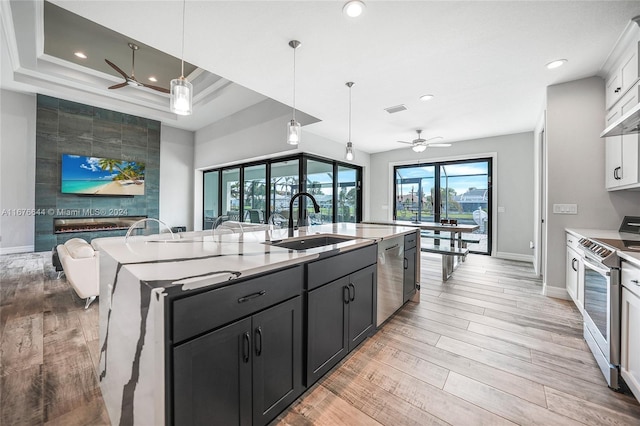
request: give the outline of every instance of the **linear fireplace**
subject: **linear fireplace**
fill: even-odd
[[[126,230],[137,221],[145,218],[148,216],[109,216],[105,217],[84,217],[62,218],[54,218],[54,233],[59,234],[80,232],[122,230]],[[136,226],[138,228],[146,228],[146,221]]]

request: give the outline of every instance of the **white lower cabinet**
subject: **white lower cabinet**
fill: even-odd
[[[583,270],[584,266],[580,256],[576,250],[578,238],[571,234],[567,234],[566,267],[566,290],[581,313],[583,312],[584,298]]]
[[[636,398],[640,400],[640,268],[623,261],[622,272],[622,283],[621,322],[621,360],[620,371],[622,377],[633,393]]]

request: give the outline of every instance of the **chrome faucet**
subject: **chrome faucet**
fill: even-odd
[[[320,213],[320,207],[315,199],[310,193],[306,192],[299,192],[292,197],[290,201],[289,209],[288,226],[288,237],[293,237],[294,232],[293,217],[292,218],[293,204],[295,199],[303,195],[308,197],[312,202],[314,207],[315,213]],[[302,216],[302,210],[299,205],[299,218],[303,217]]]

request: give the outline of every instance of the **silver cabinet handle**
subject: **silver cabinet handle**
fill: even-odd
[[[631,280],[631,284],[632,283],[636,285],[640,285],[640,284],[639,280]]]

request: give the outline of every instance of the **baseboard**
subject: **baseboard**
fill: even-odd
[[[560,287],[550,286],[545,283],[543,286],[542,294],[545,296],[560,299],[568,300],[572,300],[570,296],[566,290],[566,288]]]
[[[33,244],[28,246],[24,246],[4,247],[0,247],[0,255],[4,255],[22,253],[34,252],[34,248]]]
[[[520,261],[526,262],[533,263],[534,259],[534,255],[527,255],[514,253],[502,252],[496,252],[495,257],[498,258],[509,260]]]

